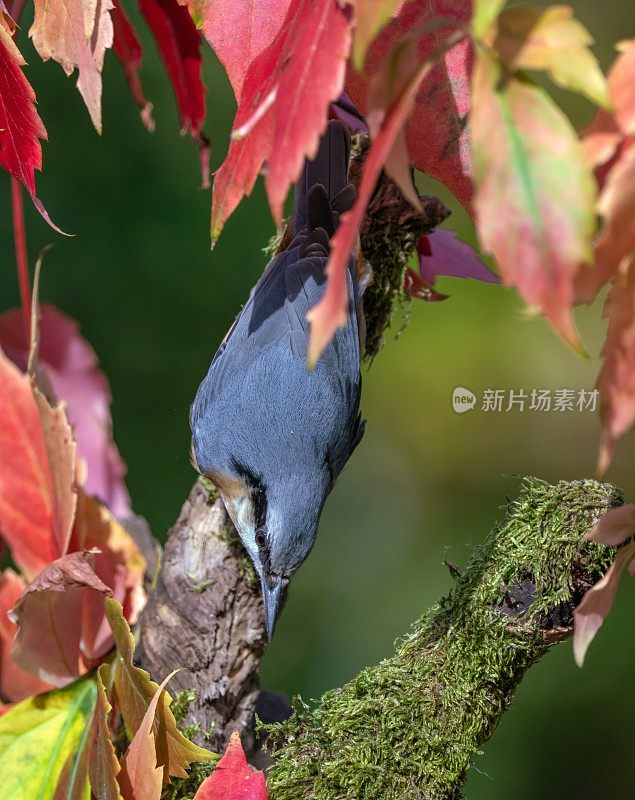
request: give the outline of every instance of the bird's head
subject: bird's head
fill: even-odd
[[[281,468],[270,470],[265,474],[250,466],[233,460],[230,469],[208,475],[218,488],[229,515],[260,579],[261,584],[267,635],[272,638],[282,597],[292,575],[308,556],[315,542],[320,514],[330,486],[327,470],[311,469],[289,471]]]

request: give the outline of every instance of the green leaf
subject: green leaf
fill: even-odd
[[[119,708],[123,717],[128,735],[132,739],[141,726],[145,714],[159,688],[146,671],[133,665],[135,641],[127,622],[123,615],[121,605],[110,598],[106,598],[106,614],[115,638],[117,654],[113,663],[114,677],[114,690]],[[199,761],[209,761],[218,758],[217,754],[196,745],[184,736],[177,726],[174,716],[169,707],[172,701],[168,693],[164,691],[154,720],[152,729],[157,743],[157,762],[164,770],[163,783],[169,782],[169,777],[187,777],[187,769],[191,763]]]
[[[86,677],[64,688],[23,701],[0,718],[0,783],[3,797],[13,800],[53,800],[58,781],[67,762],[72,755],[78,752],[95,705],[97,692],[94,677]]]
[[[505,5],[505,0],[474,0],[472,20],[471,26],[473,35],[476,39],[481,39],[488,32],[502,7]]]

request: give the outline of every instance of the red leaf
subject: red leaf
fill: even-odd
[[[153,728],[158,703],[167,683],[177,671],[176,669],[167,676],[157,689],[145,713],[141,723],[127,751],[121,761],[121,771],[116,775],[125,800],[160,800],[163,783],[163,768],[157,764],[156,740]]]
[[[317,151],[320,136],[327,123],[328,104],[339,96],[343,87],[345,71],[345,62],[350,46],[351,37],[352,7],[337,0],[298,0],[294,22],[279,61],[279,75],[275,108],[276,123],[272,147],[268,157],[268,166],[265,181],[270,206],[276,223],[281,225],[284,202],[291,186],[300,175],[305,157],[312,158]]]
[[[465,122],[470,108],[469,86],[473,55],[470,41],[465,37],[442,56],[421,83],[412,113],[407,123],[405,136],[410,160],[419,169],[446,185],[469,211],[472,193],[470,150]],[[385,64],[385,59],[410,32],[433,20],[448,18],[464,24],[471,20],[472,0],[431,0],[425,3],[413,0],[402,5],[396,17],[380,34],[371,46],[367,56],[363,76],[350,69],[347,77],[346,88],[356,106],[365,113],[369,107],[369,81]],[[450,33],[452,28],[436,28],[421,35],[417,45],[417,56],[421,62],[438,48],[439,40]]]
[[[196,28],[187,8],[179,5],[173,0],[139,0],[139,7],[153,34],[157,47],[165,65],[175,94],[180,115],[182,131],[196,136],[200,133],[205,114],[204,88],[201,77],[200,35]]]
[[[598,377],[597,385],[602,398],[601,418],[602,422],[602,434],[598,467],[600,474],[606,470],[612,458],[617,440],[632,426],[635,419],[635,254],[621,262],[605,304],[603,314],[608,320],[607,336],[603,349],[604,362]]]
[[[11,659],[11,650],[16,631],[16,625],[8,618],[8,613],[14,606],[26,588],[25,584],[21,577],[11,570],[6,568],[0,575],[0,695],[4,698],[13,702],[18,702],[27,697],[47,691],[53,687],[49,684],[44,682],[24,671]]]
[[[97,576],[91,566],[93,554],[85,551],[67,555],[49,564],[29,585],[13,609],[12,617],[18,628],[12,652],[13,660],[26,671],[55,686],[64,686],[86,671],[80,657],[80,643],[83,605],[85,596],[92,592],[101,593],[103,609],[103,595],[111,595],[111,590]]]
[[[261,771],[254,772],[247,762],[238,732],[234,731],[227,749],[214,770],[203,782],[194,796],[194,800],[268,800],[264,775]]]
[[[0,423],[0,528],[16,562],[28,576],[34,575],[49,563],[65,553],[68,540],[67,531],[73,517],[75,500],[72,485],[74,478],[74,445],[61,411],[45,410],[47,428],[43,428],[42,418],[28,377],[20,372],[0,350],[0,405],[2,412]]]
[[[119,0],[113,0],[113,7],[111,11],[111,16],[113,24],[113,50],[124,71],[133,97],[140,110],[140,114],[143,124],[149,132],[154,131],[155,123],[152,117],[152,105],[145,98],[138,74],[142,58],[142,48],[135,31]]]
[[[258,56],[247,71],[234,124],[233,140],[226,158],[215,177],[212,205],[211,233],[213,243],[217,240],[226,221],[244,196],[250,194],[263,163],[268,162],[265,184],[274,220],[281,222],[283,204],[289,189],[300,173],[305,156],[311,157],[315,154],[320,135],[327,122],[328,103],[340,95],[344,77],[344,63],[349,49],[352,14],[350,5],[342,5],[336,0],[292,0],[280,31],[270,46]]]
[[[88,471],[85,487],[87,493],[98,497],[116,516],[125,517],[131,513],[129,496],[123,478],[126,468],[112,439],[112,422],[110,412],[111,394],[107,379],[98,368],[98,360],[90,345],[81,336],[77,322],[66,316],[52,306],[46,304],[41,307],[39,367],[50,384],[56,397],[65,402],[68,418],[74,429],[77,446],[78,456],[86,462]],[[22,369],[26,370],[29,348],[24,332],[20,310],[16,309],[0,315],[0,344],[9,358]]]
[[[209,159],[209,144],[201,131],[205,115],[204,87],[201,74],[200,35],[190,15],[188,8],[179,4],[174,0],[139,0],[139,7],[152,32],[158,49],[165,66],[175,94],[180,117],[182,133],[189,133],[199,142],[203,188],[209,185],[208,165]]]
[[[357,198],[351,210],[342,216],[341,222],[331,242],[331,253],[326,269],[328,280],[326,288],[320,302],[309,311],[307,318],[311,325],[308,361],[310,367],[314,366],[324,349],[332,338],[337,328],[345,324],[347,311],[347,287],[345,273],[347,260],[355,245],[357,235],[366,207],[375,188],[382,168],[392,149],[408,116],[420,85],[431,67],[430,64],[423,63],[410,79],[392,105],[386,112],[365,161]]]
[[[35,93],[19,68],[26,63],[5,28],[0,24],[0,164],[19,180],[33,197],[35,193],[34,169],[40,170],[42,165],[42,156],[40,139],[47,139],[47,133],[35,107]]]
[[[257,2],[244,3],[233,0],[212,0],[200,3],[194,0],[188,3],[195,21],[200,13],[203,33],[226,70],[237,101],[239,101],[246,73],[257,56],[270,46],[279,31],[290,4],[291,0],[276,0],[267,3]]]

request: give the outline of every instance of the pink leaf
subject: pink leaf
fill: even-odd
[[[111,594],[111,590],[97,576],[91,566],[93,554],[86,551],[66,555],[50,564],[32,581],[16,604],[11,615],[18,628],[12,652],[12,659],[26,671],[55,686],[64,686],[85,671],[80,656],[80,644],[82,617],[82,607],[87,593],[98,592],[102,596]]]
[[[270,46],[280,29],[290,4],[291,0],[276,0],[264,3],[258,2],[241,3],[234,0],[209,0],[205,2],[190,0],[188,4],[195,20],[200,16],[202,31],[228,74],[237,101],[240,101],[241,93],[246,73],[256,57]]]
[[[611,509],[605,513],[591,530],[586,534],[586,538],[592,540],[611,546],[615,546],[620,544],[631,536],[635,535],[635,505],[631,504],[627,504]]]
[[[238,732],[232,733],[228,747],[213,772],[203,782],[194,796],[194,800],[268,800],[264,775],[261,771],[254,772],[247,762]]]
[[[605,303],[603,314],[609,320],[606,339],[602,352],[604,359],[597,383],[602,399],[601,417],[602,421],[602,434],[598,470],[602,474],[609,465],[618,439],[632,426],[635,419],[635,255],[621,262]]]
[[[574,613],[574,636],[573,645],[576,664],[581,667],[588,647],[607,616],[612,606],[623,569],[635,556],[635,542],[618,550],[616,558],[601,580],[588,591]]]
[[[112,424],[110,410],[111,395],[107,380],[98,367],[97,357],[86,340],[81,337],[77,322],[64,315],[52,306],[44,304],[41,309],[39,366],[50,383],[56,397],[65,402],[68,417],[74,429],[79,457],[86,462],[88,470],[85,491],[100,498],[116,516],[124,517],[131,513],[129,496],[124,482],[125,466],[112,439]],[[0,344],[11,359],[22,369],[26,369],[28,357],[28,345],[25,338],[20,310],[12,310],[0,315]]]
[[[13,702],[18,702],[27,697],[47,691],[53,687],[49,684],[44,682],[26,672],[14,662],[11,656],[11,650],[16,631],[16,625],[9,619],[8,614],[25,590],[26,586],[22,578],[10,569],[6,569],[0,575],[0,695]]]
[[[417,245],[421,277],[430,284],[434,285],[438,276],[444,276],[462,278],[470,278],[488,283],[499,283],[500,279],[485,266],[476,253],[468,244],[456,238],[455,232],[440,227],[427,236],[422,236]]]

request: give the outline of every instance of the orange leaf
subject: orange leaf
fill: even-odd
[[[594,181],[585,162],[580,144],[568,120],[543,90],[529,81],[511,77],[499,84],[499,70],[486,54],[479,52],[473,76],[473,108],[470,119],[474,164],[475,206],[479,236],[483,249],[496,257],[504,283],[515,286],[528,304],[544,313],[558,332],[576,349],[582,349],[570,308],[574,298],[573,281],[580,262],[590,262],[594,219]]]
[[[96,550],[93,563],[93,571],[112,591],[112,597],[123,606],[125,616],[131,626],[136,622],[146,600],[143,584],[146,563],[136,543],[123,527],[102,504],[80,491],[77,512],[71,545],[73,550]],[[81,651],[84,658],[91,662],[96,661],[112,649],[114,642],[111,629],[106,618],[103,600],[96,593],[90,593],[84,598],[81,641]]]
[[[35,0],[35,18],[29,33],[36,49],[44,61],[52,58],[60,64],[69,77],[76,66],[79,71],[77,86],[84,100],[95,129],[101,133],[101,120],[102,70],[105,50],[113,45],[113,27],[110,15],[112,0],[103,0],[86,4],[81,0]],[[85,9],[90,9],[90,17],[85,19]]]
[[[132,737],[140,727],[147,710],[157,690],[157,684],[151,680],[147,672],[133,664],[135,642],[129,627],[122,613],[121,606],[114,600],[106,598],[106,613],[116,641],[117,657],[114,663],[115,675],[114,688],[118,707],[123,717],[128,734]],[[178,728],[174,717],[170,709],[171,699],[166,691],[161,701],[158,714],[154,720],[154,732],[157,744],[157,760],[159,765],[163,767],[163,783],[169,783],[169,777],[187,777],[186,770],[192,762],[215,759],[215,754],[196,745],[185,737]]]
[[[621,262],[605,304],[603,314],[608,320],[607,336],[603,349],[604,362],[598,377],[597,385],[602,399],[601,415],[602,431],[598,470],[603,474],[611,461],[617,440],[632,426],[635,419],[635,254]]]
[[[117,777],[120,786],[125,800],[160,800],[163,783],[163,768],[157,765],[156,742],[153,727],[157,710],[157,705],[166,685],[178,670],[175,670],[168,675],[157,689],[145,713],[141,723],[126,753],[121,760],[121,771]]]
[[[75,448],[61,407],[51,409],[43,398],[36,400],[29,379],[12,364],[0,349],[0,406],[3,410],[0,426],[0,528],[16,562],[30,578],[49,563],[65,553],[76,500],[73,492]]]
[[[202,783],[194,796],[194,800],[267,800],[267,794],[265,780],[263,772],[259,771],[254,772],[247,762],[238,732],[232,733],[228,747],[212,773]]]

